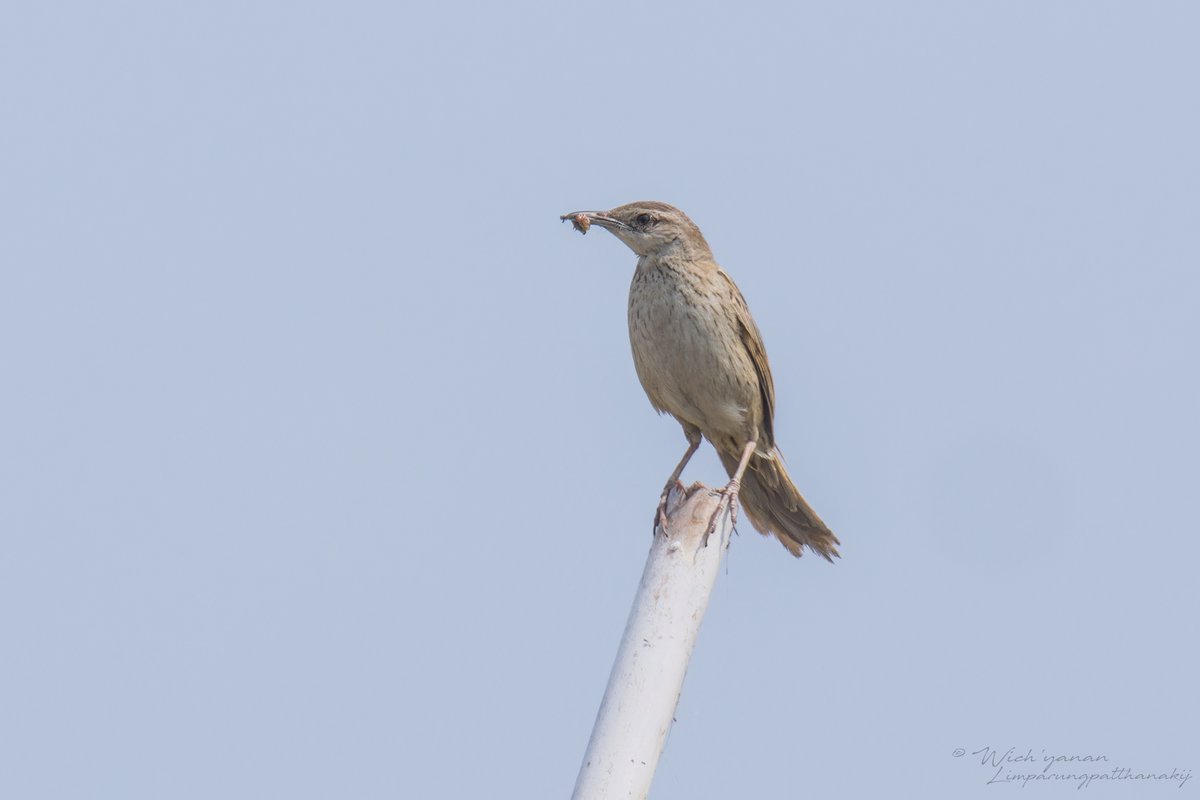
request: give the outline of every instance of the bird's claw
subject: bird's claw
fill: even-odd
[[[715,530],[726,509],[730,511],[731,527],[736,527],[737,521],[738,493],[741,484],[736,480],[731,480],[725,487],[711,491],[722,496],[710,520],[702,541],[702,546],[707,546],[708,538]]]
[[[667,512],[667,506],[670,494],[672,489],[677,489],[682,493],[685,489],[680,481],[676,480],[667,484],[664,488],[660,496],[656,510],[652,527],[652,536],[660,531],[666,533],[668,521]]]

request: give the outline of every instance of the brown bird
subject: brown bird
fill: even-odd
[[[637,375],[654,409],[673,415],[682,425],[689,447],[662,490],[655,525],[665,527],[666,498],[704,437],[712,443],[730,477],[712,525],[728,506],[736,519],[738,499],[754,527],[765,535],[773,534],[797,558],[806,546],[828,560],[837,555],[838,540],[793,485],[773,436],[775,397],[772,377],[762,338],[739,289],[716,262],[699,228],[681,211],[662,202],[640,201],[602,212],[575,212],[561,216],[584,234],[592,224],[608,230],[639,256],[630,289],[628,315],[631,344]]]

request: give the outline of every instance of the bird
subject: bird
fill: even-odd
[[[681,425],[689,446],[660,494],[654,529],[667,531],[666,501],[703,438],[713,445],[731,481],[718,491],[722,496],[709,528],[710,533],[727,508],[735,523],[739,503],[755,529],[768,536],[773,534],[793,556],[800,557],[806,548],[832,562],[840,542],[799,492],[788,473],[774,434],[775,390],[763,339],[739,288],[717,262],[701,230],[682,210],[658,201],[637,201],[605,211],[575,211],[560,216],[584,234],[594,225],[608,231],[637,254],[637,262],[629,290],[628,317],[630,341],[636,372],[649,401],[658,412],[671,414]]]

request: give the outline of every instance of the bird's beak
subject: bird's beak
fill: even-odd
[[[619,220],[607,215],[607,212],[591,211],[577,211],[561,215],[560,220],[565,221],[571,221],[574,227],[582,233],[586,233],[589,226],[595,224],[611,231],[629,229],[629,226]]]

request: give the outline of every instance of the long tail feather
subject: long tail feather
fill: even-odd
[[[791,480],[777,450],[764,457],[757,454],[752,458],[744,474],[738,494],[740,506],[755,528],[764,535],[774,534],[790,553],[799,558],[805,546],[830,561],[840,556],[836,548],[839,541],[802,496]],[[718,452],[728,474],[733,475],[738,465],[740,454]]]

